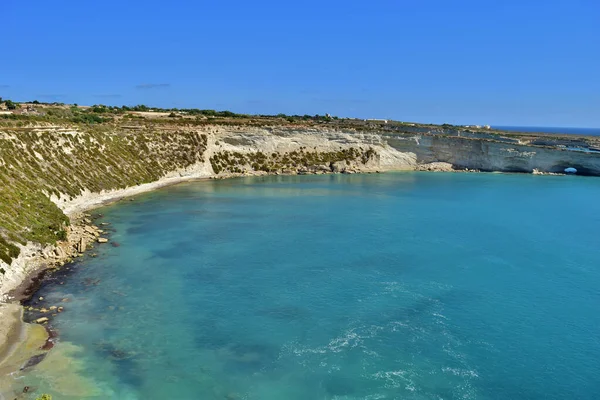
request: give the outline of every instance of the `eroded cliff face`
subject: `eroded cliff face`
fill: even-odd
[[[548,140],[542,145],[521,144],[518,140],[492,136],[486,139],[435,134],[413,134],[403,133],[340,131],[321,129],[304,130],[300,129],[230,129],[216,128],[214,132],[214,142],[209,145],[211,157],[223,155],[228,152],[249,155],[258,152],[264,153],[268,159],[273,152],[277,156],[270,165],[290,167],[290,163],[281,163],[281,158],[301,150],[308,155],[308,164],[324,164],[320,159],[312,160],[309,153],[319,153],[332,160],[340,156],[336,152],[354,149],[363,154],[370,149],[374,152],[368,163],[357,162],[364,157],[357,157],[352,163],[357,171],[385,170],[414,170],[425,164],[441,162],[448,163],[458,170],[468,169],[473,170],[531,173],[535,171],[551,173],[564,173],[565,168],[575,167],[580,175],[600,176],[600,152],[571,150],[547,144]],[[247,168],[239,168],[246,172],[261,170],[252,167],[252,162],[242,163]],[[302,166],[302,162],[295,159],[291,166]],[[281,171],[277,167],[266,172]],[[288,172],[296,172],[295,168],[287,168]]]
[[[69,215],[94,207],[107,201],[189,179],[257,174],[344,173],[418,169],[443,170],[448,168],[514,172],[563,172],[566,167],[575,167],[580,174],[600,176],[600,153],[565,150],[544,145],[519,144],[517,139],[499,140],[494,135],[484,138],[452,136],[437,133],[341,130],[324,127],[258,127],[221,125],[189,126],[147,125],[105,127],[101,129],[41,126],[34,128],[0,128],[0,135],[0,294],[5,293],[32,271],[27,261],[44,254],[52,256],[49,264],[59,264],[76,252],[47,250],[56,246],[77,246],[70,242]]]
[[[215,174],[233,174],[262,172],[269,173],[301,173],[362,172],[380,170],[412,170],[417,166],[416,154],[408,152],[401,152],[389,146],[380,134],[322,129],[264,128],[220,128],[213,129],[208,159]]]
[[[530,173],[534,171],[553,173],[564,173],[565,168],[572,167],[577,168],[578,174],[600,176],[600,153],[596,152],[572,151],[555,147],[524,145],[491,140],[486,140],[428,135],[398,136],[387,136],[387,142],[397,151],[414,153],[418,164],[437,162],[447,162],[459,169],[464,168],[486,171],[519,172]]]

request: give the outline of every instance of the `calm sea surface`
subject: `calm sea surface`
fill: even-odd
[[[14,379],[60,399],[194,399],[303,400],[324,399],[598,399],[600,395],[600,178],[491,174],[395,173],[376,175],[342,175],[252,178],[200,182],[174,186],[99,210],[116,247],[103,244],[75,265],[70,275],[59,275],[40,290],[46,304],[64,305],[65,311],[52,320],[61,340],[35,372]]]
[[[518,132],[546,133],[563,134],[568,134],[588,136],[600,136],[600,128],[580,128],[558,127],[539,127],[517,126],[493,126],[494,129],[498,129],[502,130]]]

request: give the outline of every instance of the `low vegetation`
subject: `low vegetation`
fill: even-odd
[[[348,163],[360,163],[365,164],[376,156],[376,152],[372,149],[353,148],[343,149],[338,151],[322,152],[316,150],[310,151],[302,146],[298,151],[294,151],[282,153],[274,152],[270,154],[266,154],[262,152],[241,153],[237,152],[223,151],[215,153],[210,159],[211,164],[215,173],[242,173],[246,171],[263,171],[268,173],[279,172],[295,172],[299,169],[321,168],[324,170],[331,167],[333,163],[344,161]]]
[[[0,193],[0,259],[8,264],[20,253],[15,243],[24,244],[29,241],[41,243],[53,243],[66,237],[65,228],[69,221],[62,211],[50,200],[50,196],[74,198],[87,190],[94,192],[121,188],[159,180],[166,172],[185,168],[203,159],[207,144],[207,136],[193,131],[154,131],[149,129],[115,133],[109,130],[87,128],[83,125],[76,131],[25,128],[17,129],[0,129],[0,185],[3,189]]]

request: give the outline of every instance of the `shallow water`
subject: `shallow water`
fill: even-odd
[[[55,360],[18,380],[60,398],[81,398],[84,390],[94,399],[532,399],[596,398],[600,390],[600,312],[600,202],[600,178],[488,174],[399,173],[378,175],[275,177],[200,182],[174,186],[99,210],[117,247],[102,245],[93,250],[99,257],[80,260],[69,275],[60,274],[40,290],[47,303],[66,307],[51,323],[60,331],[60,342],[51,352]],[[67,393],[71,386],[79,388],[78,393]],[[63,366],[72,362],[69,373]]]

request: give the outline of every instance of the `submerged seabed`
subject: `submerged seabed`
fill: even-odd
[[[17,381],[62,399],[90,397],[101,399],[542,399],[593,398],[600,392],[600,343],[597,339],[600,297],[600,179],[523,175],[400,173],[379,175],[272,177],[191,183],[172,187],[100,210],[117,247],[105,244],[74,266],[74,272],[46,284],[40,293],[48,304],[63,304],[66,310],[52,321],[60,333],[60,341],[40,367]]]

